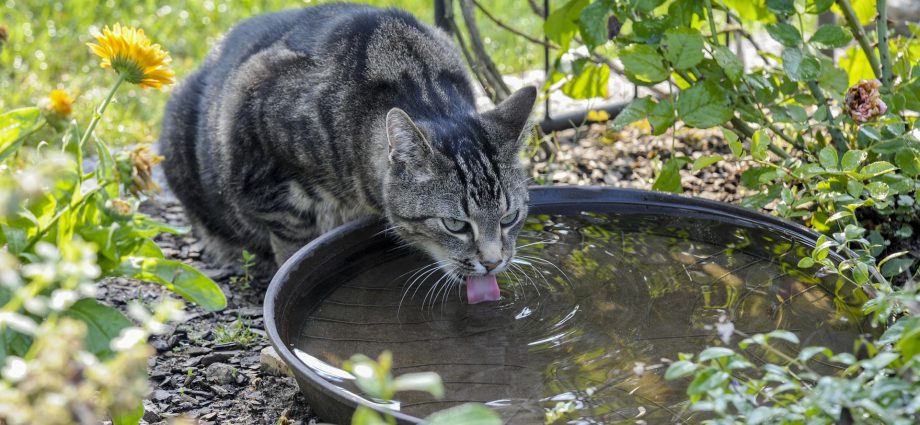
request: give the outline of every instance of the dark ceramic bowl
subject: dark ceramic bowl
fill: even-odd
[[[401,423],[419,423],[419,418],[372,403],[331,383],[300,360],[293,349],[301,335],[305,313],[316,309],[327,295],[357,270],[388,260],[393,254],[395,241],[385,233],[383,223],[371,218],[348,223],[316,239],[293,255],[280,269],[271,281],[264,304],[264,319],[270,341],[280,356],[291,368],[302,391],[317,414],[325,420],[341,424],[350,423],[350,418],[357,406],[362,405],[393,416]],[[531,214],[576,215],[585,212],[637,215],[649,214],[702,219],[727,223],[742,228],[764,229],[813,248],[817,237],[814,232],[785,220],[728,204],[646,191],[590,187],[536,187],[531,189]],[[329,276],[343,276],[340,281]],[[838,262],[843,258],[831,254]]]

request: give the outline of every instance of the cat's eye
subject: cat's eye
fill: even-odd
[[[515,211],[506,215],[501,218],[500,223],[501,225],[506,227],[511,225],[517,221],[519,213],[519,211]]]
[[[470,230],[470,226],[468,222],[460,220],[449,218],[442,218],[442,223],[447,230],[454,233],[466,233]]]

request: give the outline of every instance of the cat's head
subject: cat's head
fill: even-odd
[[[536,98],[536,88],[526,87],[515,93],[491,111],[481,114],[473,113],[431,121],[413,118],[400,109],[392,109],[385,118],[389,150],[388,170],[385,180],[385,206],[387,216],[398,235],[429,253],[442,269],[458,277],[483,276],[493,275],[507,268],[515,252],[515,240],[526,218],[528,201],[527,180],[520,164],[518,153],[530,130],[528,118]]]

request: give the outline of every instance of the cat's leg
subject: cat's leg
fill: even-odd
[[[279,267],[298,250],[307,244],[310,240],[304,241],[292,241],[286,240],[282,237],[273,233],[270,236],[270,240],[275,262]]]

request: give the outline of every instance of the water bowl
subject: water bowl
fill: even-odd
[[[387,235],[381,222],[366,220],[349,223],[311,242],[284,264],[271,283],[265,302],[265,320],[271,344],[290,367],[311,406],[323,420],[346,425],[359,404],[393,415],[401,423],[416,423],[432,412],[468,402],[483,402],[500,414],[506,424],[543,423],[548,411],[554,411],[560,423],[633,423],[640,419],[649,424],[696,423],[703,417],[687,408],[686,380],[665,381],[666,359],[726,343],[735,348],[741,335],[784,329],[795,333],[804,345],[823,345],[838,351],[850,350],[860,334],[870,331],[859,307],[867,300],[867,291],[836,275],[797,267],[800,258],[808,256],[817,241],[814,232],[783,220],[727,204],[650,192],[607,188],[556,187],[531,189],[531,213],[518,241],[519,251],[513,267],[499,277],[502,294],[500,301],[469,305],[461,288],[445,286],[442,273],[425,268],[432,260]],[[383,350],[393,351],[395,375],[425,371],[438,372],[445,383],[446,397],[440,400],[419,392],[400,393],[396,401],[369,400],[355,387],[352,376],[340,367],[355,352],[375,357]],[[831,374],[840,365],[815,363],[814,368]],[[763,360],[767,354],[750,348],[748,356]],[[795,355],[795,345],[779,347]]]

